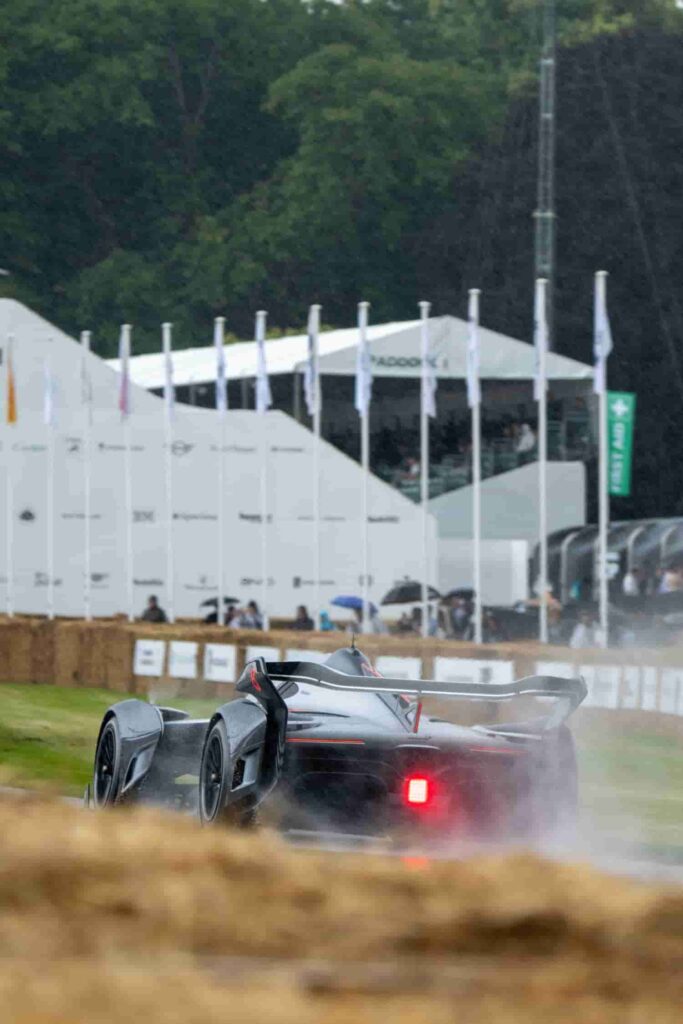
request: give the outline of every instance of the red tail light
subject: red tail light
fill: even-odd
[[[427,807],[433,798],[433,782],[424,775],[412,775],[405,778],[403,789],[403,798],[406,805],[413,807]]]

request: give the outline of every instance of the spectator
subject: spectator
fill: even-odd
[[[329,615],[327,611],[324,610],[320,612],[320,631],[328,632],[329,631],[335,631],[336,629],[335,625],[330,619]]]
[[[569,646],[574,649],[588,648],[596,646],[596,639],[594,621],[593,615],[588,610],[582,610],[579,615],[579,618],[572,632],[569,642]]]
[[[304,631],[312,631],[314,628],[314,623],[312,619],[309,615],[305,606],[301,605],[297,607],[296,616],[291,628],[295,630]]]
[[[167,622],[167,617],[165,611],[159,606],[157,597],[151,594],[148,599],[148,604],[141,616],[142,621],[157,623],[163,623]]]
[[[467,602],[464,597],[456,597],[450,599],[449,613],[448,617],[451,636],[458,638],[463,638],[467,630],[470,618],[470,610]]]
[[[385,623],[381,619],[377,610],[373,605],[370,605],[368,620],[368,628],[367,632],[370,634],[385,634],[389,632],[388,628]],[[352,626],[347,628],[347,632],[359,633],[363,633],[363,613],[361,608],[354,608],[355,623]]]
[[[259,610],[256,602],[252,600],[248,604],[245,609],[237,612],[230,624],[233,628],[252,629],[260,630],[263,629],[263,619]]]
[[[400,617],[396,625],[396,632],[400,634],[408,634],[414,632],[413,623],[410,616],[407,612],[403,612]]]
[[[515,450],[517,454],[524,455],[528,454],[533,451],[536,445],[536,437],[531,427],[528,423],[522,423],[519,428],[515,445]]]
[[[632,597],[636,597],[640,596],[641,590],[641,571],[638,567],[634,567],[628,570],[624,576],[622,583],[622,592],[624,596]]]

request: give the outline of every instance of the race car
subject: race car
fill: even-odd
[[[193,719],[185,712],[132,699],[112,705],[103,718],[96,747],[92,799],[96,808],[143,800],[197,812],[204,823],[252,824],[260,808],[284,830],[329,831],[372,836],[425,832],[472,838],[529,838],[541,836],[571,820],[577,803],[577,772],[573,741],[565,720],[586,695],[584,680],[534,676],[509,684],[468,684],[383,678],[359,649],[354,646],[336,651],[324,663],[251,661],[244,667],[235,698],[219,707],[210,719]],[[458,725],[424,709],[425,701],[454,699],[481,702],[482,724]],[[490,711],[502,701],[522,703],[523,720],[505,723]]]

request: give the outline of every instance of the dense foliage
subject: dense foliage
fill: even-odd
[[[235,334],[247,336],[256,307],[266,307],[275,326],[299,326],[309,301],[322,301],[326,323],[349,324],[360,296],[371,299],[374,320],[413,316],[418,298],[431,298],[436,312],[464,313],[467,286],[481,286],[484,322],[517,336],[529,335],[536,162],[536,82],[541,14],[533,0],[177,0],[62,0],[56,5],[33,0],[3,0],[0,39],[0,264],[12,271],[2,287],[70,331],[91,326],[99,352],[112,355],[120,321],[134,322],[136,351],[157,346],[159,320],[174,320],[178,345],[208,341],[212,316],[222,311]],[[611,369],[614,385],[639,393],[636,493],[616,514],[683,513],[677,468],[683,453],[683,314],[681,310],[683,129],[682,12],[669,0],[564,0],[559,4],[556,339],[560,352],[590,358],[592,272],[607,267],[616,350]]]

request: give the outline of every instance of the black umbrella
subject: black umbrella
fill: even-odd
[[[218,604],[218,597],[213,597],[205,600],[201,603],[200,607],[212,607],[217,608]],[[233,604],[238,604],[240,599],[232,597],[224,597],[224,604],[228,605]]]
[[[422,585],[418,581],[410,580],[404,580],[396,585],[386,594],[381,603],[383,605],[413,603],[422,601]],[[440,593],[434,588],[430,586],[427,588],[428,600],[440,600]]]
[[[452,598],[460,598],[467,601],[473,601],[475,596],[475,592],[473,588],[462,587],[453,589],[443,595],[442,600],[446,601]]]

